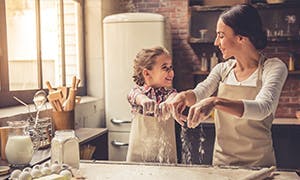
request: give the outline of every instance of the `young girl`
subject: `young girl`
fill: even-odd
[[[177,163],[174,120],[169,115],[165,113],[166,111],[164,104],[167,100],[176,95],[176,90],[172,88],[172,82],[174,75],[172,64],[172,59],[169,53],[165,48],[159,47],[154,47],[156,48],[143,49],[138,53],[134,61],[134,73],[133,78],[136,85],[128,95],[128,100],[132,107],[133,116],[129,142],[129,146],[126,161],[141,162]]]

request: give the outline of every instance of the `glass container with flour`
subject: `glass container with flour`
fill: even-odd
[[[6,146],[5,151],[6,157],[8,161],[8,163],[15,167],[20,167],[25,166],[29,164],[32,158],[34,150],[34,147],[30,136],[28,132],[29,123],[26,121],[9,121],[7,122],[10,127]]]
[[[79,159],[80,161],[79,152],[79,141],[75,134],[74,130],[59,130],[55,132],[55,135],[51,142],[51,163],[66,164],[67,164],[74,168],[79,168]]]

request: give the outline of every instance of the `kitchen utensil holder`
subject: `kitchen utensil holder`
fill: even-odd
[[[74,129],[74,110],[70,111],[54,111],[53,110],[52,115],[54,130],[61,130]]]

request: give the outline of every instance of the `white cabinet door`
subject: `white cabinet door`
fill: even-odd
[[[111,132],[110,130],[108,138],[109,156],[109,160],[116,161],[125,161],[128,148],[129,136],[129,132]]]

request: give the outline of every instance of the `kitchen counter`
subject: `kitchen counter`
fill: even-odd
[[[107,160],[108,156],[107,147],[107,135],[108,129],[106,128],[80,128],[75,130],[75,133],[79,140],[79,145],[81,146],[87,144],[91,144],[97,147],[93,157],[94,159]],[[33,167],[34,165],[43,163],[50,160],[51,154],[51,148],[48,148],[44,149],[40,149],[34,152],[32,159],[29,165],[29,166]],[[8,163],[9,162],[2,160],[0,160],[0,165],[5,165],[5,167]],[[8,175],[5,175],[1,176],[0,174],[0,179],[7,178]]]
[[[108,128],[80,128],[75,130],[75,133],[79,140],[79,144],[82,145],[95,139],[98,137],[99,137],[106,134],[108,130],[106,129]],[[51,155],[51,151],[50,153],[51,148],[46,148],[48,149],[42,149],[35,152],[32,159],[30,163],[30,166],[35,166],[33,165],[38,164],[46,161],[50,159]]]
[[[217,180],[227,179],[242,179],[254,173],[258,173],[258,170],[250,169],[246,169],[235,167],[218,168],[218,167],[195,165],[166,164],[144,163],[129,163],[123,162],[101,161],[81,161],[80,166],[80,172],[82,176],[88,179],[104,179],[117,180],[122,179],[141,180],[139,179],[148,180],[161,180],[159,179],[168,180],[177,180],[187,179],[191,180],[198,179],[212,180],[219,179]],[[276,170],[272,179],[300,179],[296,172],[290,171],[280,171]]]

